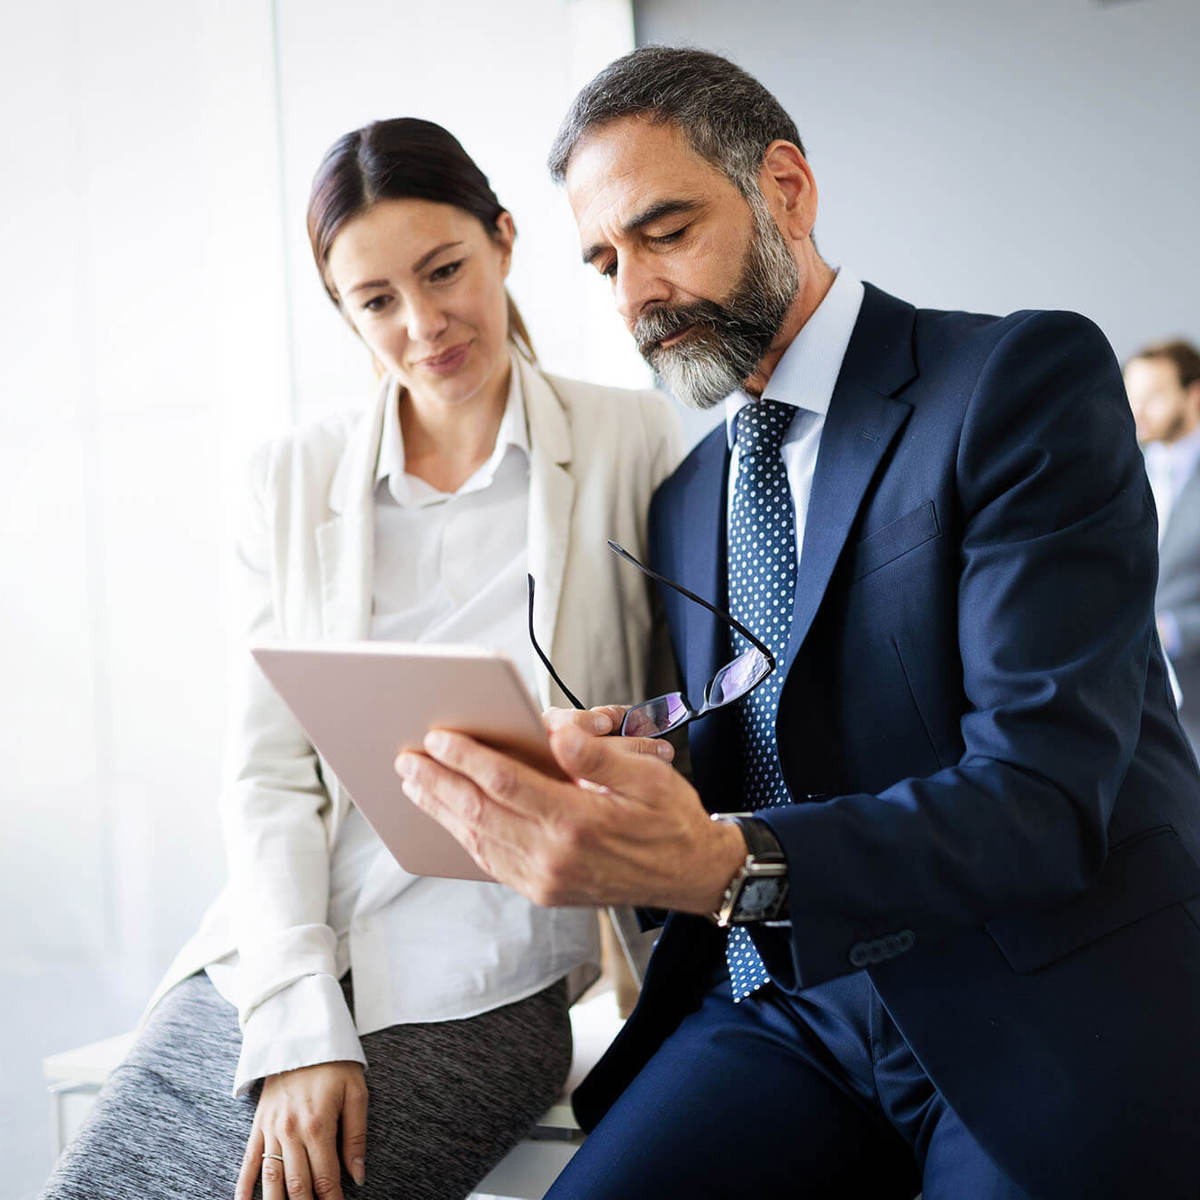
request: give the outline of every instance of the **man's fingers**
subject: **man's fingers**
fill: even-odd
[[[670,776],[669,757],[673,757],[673,750],[667,742],[655,739],[589,738],[569,726],[551,735],[552,750],[563,769],[572,777],[636,796],[645,796],[657,790]]]
[[[363,1082],[347,1085],[341,1116],[341,1146],[342,1158],[347,1170],[357,1185],[361,1186],[365,1180],[365,1161],[367,1133],[368,1090]]]
[[[571,724],[587,733],[597,736],[604,736],[615,732],[623,719],[626,708],[620,705],[606,705],[587,710],[553,708],[543,711],[543,721],[548,733]]]

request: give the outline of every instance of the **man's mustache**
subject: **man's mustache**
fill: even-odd
[[[651,310],[638,319],[632,331],[638,350],[647,359],[659,349],[660,343],[692,327],[702,327],[714,332],[730,322],[731,316],[722,306],[711,301],[699,300],[686,305],[672,307],[662,306]]]

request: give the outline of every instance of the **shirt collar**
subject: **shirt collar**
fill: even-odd
[[[764,397],[824,416],[828,411],[834,388],[866,292],[861,281],[845,269],[838,269],[832,286],[785,351],[772,374],[763,393]],[[725,410],[728,444],[733,447],[736,414],[753,399],[740,388],[725,399]]]
[[[403,438],[399,416],[399,398],[402,390],[396,387],[385,411],[375,478],[376,486],[385,483],[393,499],[401,506],[421,506],[446,500],[450,496],[407,474]],[[514,447],[528,456],[530,448],[521,376],[516,363],[512,361],[508,393],[504,412],[491,455],[462,485],[453,495],[460,495],[484,489],[490,485],[509,448]]]

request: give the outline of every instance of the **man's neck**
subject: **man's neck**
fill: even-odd
[[[815,250],[811,250],[807,263],[803,265],[802,284],[787,312],[778,333],[766,355],[762,358],[754,373],[743,383],[743,390],[756,398],[760,397],[784,353],[827,295],[836,278],[836,272],[817,256]]]

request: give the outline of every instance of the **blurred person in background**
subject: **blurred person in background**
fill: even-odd
[[[110,1079],[84,1129],[57,1163],[46,1197],[251,1197],[260,1181],[265,1200],[318,1196],[461,1197],[519,1140],[560,1092],[571,1061],[568,1003],[596,975],[597,919],[591,909],[544,910],[503,885],[414,876],[402,870],[331,774],[248,653],[240,662],[221,811],[230,883],[156,990],[132,1053]],[[538,639],[593,698],[648,694],[663,683],[654,664],[670,659],[646,582],[604,549],[609,536],[644,555],[648,500],[679,459],[674,415],[661,394],[624,392],[551,376],[539,369],[528,332],[506,289],[516,228],[482,172],[449,132],[425,120],[377,121],[336,141],[315,175],[307,217],[313,254],[330,299],[374,357],[382,382],[367,411],[303,428],[261,449],[253,464],[237,556],[247,641],[381,640],[473,643],[508,653],[545,707],[557,699],[527,640],[527,569],[538,581]]]
[[[1179,716],[1195,752],[1200,748],[1200,470],[1200,350],[1182,339],[1149,344],[1129,359],[1123,373],[1158,513],[1159,576],[1155,607],[1158,631],[1183,695]]]

